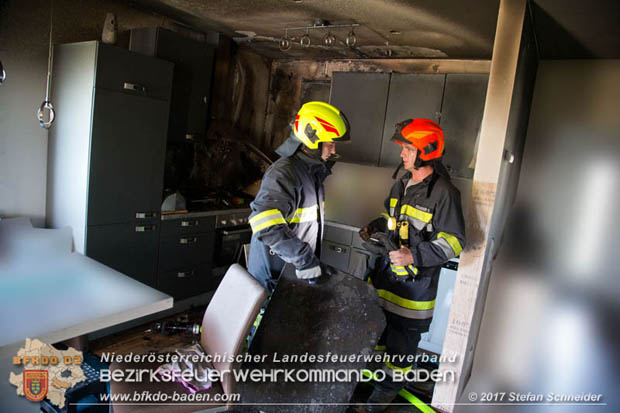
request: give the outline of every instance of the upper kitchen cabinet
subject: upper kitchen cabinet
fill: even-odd
[[[474,172],[472,161],[483,115],[488,81],[488,74],[447,74],[446,79],[446,84],[441,115],[441,125],[443,129],[446,143],[446,150],[443,162],[448,169],[451,175],[471,179]]]
[[[90,187],[88,199],[88,225],[101,225],[132,221],[139,217],[157,217],[162,201],[163,179],[165,155],[165,133],[167,126],[168,101],[125,93],[119,93],[97,88],[95,92],[90,157]]]
[[[170,113],[168,135],[168,142],[183,142],[205,134],[208,120],[208,107],[214,59],[214,47],[208,44],[196,41],[171,31],[160,28],[145,28],[131,30],[130,50],[150,56],[157,57],[174,63],[174,70],[172,91],[170,103]]]
[[[345,162],[385,167],[392,167],[400,164],[400,147],[391,142],[396,123],[409,118],[426,118],[438,122],[443,128],[446,139],[446,151],[444,162],[453,176],[473,178],[473,169],[469,168],[474,152],[475,143],[479,130],[483,114],[488,78],[488,74],[441,74],[355,73],[335,72],[332,79],[331,102],[345,113],[350,120],[353,144],[349,145],[338,145],[337,151]]]
[[[143,282],[154,282],[166,142],[173,64],[169,62],[94,41],[79,43],[56,45],[54,52],[54,69],[52,101],[56,108],[56,121],[50,129],[48,151],[47,221],[50,227],[70,226],[73,230],[75,249]],[[106,258],[112,256],[109,252],[120,245],[119,240],[125,242],[124,252],[126,259],[113,261]],[[137,257],[144,257],[148,265],[138,265]]]
[[[396,73],[391,75],[387,106],[379,166],[385,167],[398,165],[401,161],[400,154],[401,146],[391,141],[395,129],[395,124],[409,118],[426,118],[439,122],[445,78],[445,74],[400,74]]]
[[[390,73],[363,73],[333,72],[330,103],[343,112],[348,119],[351,126],[351,142],[337,145],[336,150],[341,157],[341,161],[371,165],[378,165],[381,151],[381,141],[385,116],[390,77]]]

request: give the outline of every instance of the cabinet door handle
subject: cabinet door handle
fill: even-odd
[[[192,221],[188,221],[182,220],[180,226],[183,227],[196,227],[200,225],[200,224],[198,220]]]
[[[194,275],[194,270],[189,270],[191,271],[187,271],[177,272],[177,278],[184,278],[189,277]]]
[[[223,230],[222,229],[221,233],[226,236],[233,235],[241,234],[245,233],[249,233],[251,232],[251,228],[246,228],[248,229],[243,229],[231,231]]]
[[[179,243],[184,245],[193,244],[197,242],[198,241],[197,237],[193,237],[191,238],[181,238],[179,239]]]
[[[141,226],[135,226],[135,232],[148,232],[153,231],[158,227],[155,225],[143,225]]]
[[[155,212],[136,212],[135,216],[137,220],[138,219],[156,218],[157,217],[157,213]]]
[[[331,249],[337,253],[341,254],[346,252],[346,248],[344,248],[336,246],[330,246],[330,250]]]
[[[123,89],[128,90],[130,90],[147,94],[147,89],[145,86],[133,83],[128,82],[124,82],[123,87]]]

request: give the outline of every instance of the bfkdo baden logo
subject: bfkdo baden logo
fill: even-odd
[[[86,381],[86,377],[82,368],[83,358],[82,352],[70,347],[65,350],[60,350],[37,339],[32,340],[27,337],[24,347],[19,349],[17,355],[13,357],[13,366],[17,368],[23,368],[22,373],[9,372],[9,382],[13,385],[18,396],[23,396],[28,400],[34,402],[40,402],[46,399],[61,410],[65,407],[66,397],[66,392],[78,383]]]
[[[23,370],[23,386],[24,396],[29,400],[36,402],[42,401],[46,396],[48,392],[48,370]]]

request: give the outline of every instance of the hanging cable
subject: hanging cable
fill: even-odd
[[[53,16],[53,0],[50,0],[50,23],[49,40],[48,61],[47,80],[45,100],[42,103],[38,109],[37,116],[40,126],[45,129],[49,129],[54,121],[55,117],[55,111],[50,99],[51,80],[53,59],[53,45],[52,38]]]
[[[0,60],[0,85],[5,81],[6,77],[6,73]]]

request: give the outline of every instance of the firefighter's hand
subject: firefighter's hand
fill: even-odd
[[[389,257],[392,264],[396,266],[405,266],[415,263],[411,252],[406,246],[401,246],[400,249],[389,252]]]
[[[373,230],[369,225],[362,227],[359,232],[359,234],[363,241],[368,241],[370,237],[374,231]]]
[[[320,265],[316,265],[316,266],[301,270],[297,269],[296,274],[297,278],[302,279],[310,280],[311,279],[315,279],[321,276],[322,275],[322,271]]]

